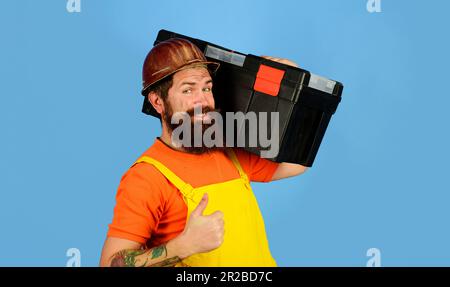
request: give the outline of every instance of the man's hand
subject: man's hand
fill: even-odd
[[[292,61],[287,59],[274,57],[268,56],[260,56],[263,58],[271,60],[277,62],[281,63],[295,67],[299,67],[299,65]]]
[[[183,248],[185,253],[180,255],[183,257],[187,257],[194,254],[207,252],[216,249],[223,243],[224,233],[224,225],[223,214],[220,210],[206,216],[203,213],[208,203],[208,195],[205,193],[197,207],[192,211],[184,230],[175,240],[183,243]]]

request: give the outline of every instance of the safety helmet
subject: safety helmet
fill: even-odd
[[[160,117],[147,98],[149,90],[160,81],[177,72],[184,69],[191,68],[192,66],[204,64],[214,73],[219,68],[219,63],[208,61],[202,51],[194,44],[186,39],[178,38],[173,38],[161,42],[154,46],[147,55],[143,65],[143,73],[142,71],[143,84],[142,95],[145,97],[142,112],[153,116]]]

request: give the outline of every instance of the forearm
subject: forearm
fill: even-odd
[[[173,266],[189,255],[189,253],[180,242],[182,242],[178,237],[159,246],[148,249],[125,249],[118,252],[113,255],[110,260],[110,267],[168,267]]]
[[[299,164],[297,164],[282,162],[284,163],[280,163],[272,177],[272,180],[277,180],[294,176],[299,175],[305,172],[308,168]]]

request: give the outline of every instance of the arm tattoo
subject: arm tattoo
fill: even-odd
[[[153,264],[147,265],[149,259],[153,260],[158,258],[162,256],[164,253],[167,258],[167,250],[165,244],[152,248],[148,250],[140,249],[142,250],[122,250],[113,255],[111,262],[111,267],[160,267],[173,266],[177,263],[182,260],[177,256],[160,261]],[[145,255],[145,261],[142,265],[137,265],[136,257],[140,256]]]
[[[145,251],[146,250],[122,250],[117,253],[113,255],[114,257],[111,262],[111,266],[114,267],[135,267],[136,265],[136,256],[142,255]]]
[[[179,262],[181,262],[181,259],[179,257],[175,256],[175,257],[170,258],[160,262],[150,265],[148,266],[153,267],[169,267],[173,266]]]
[[[164,251],[167,257],[167,250],[165,245],[164,244],[153,248],[151,254],[151,258],[153,259],[161,256]]]

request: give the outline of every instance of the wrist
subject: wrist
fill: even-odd
[[[186,240],[186,239],[183,234],[183,233],[171,240],[166,244],[166,247],[169,253],[182,259],[186,258],[192,255],[193,253],[191,252]]]

